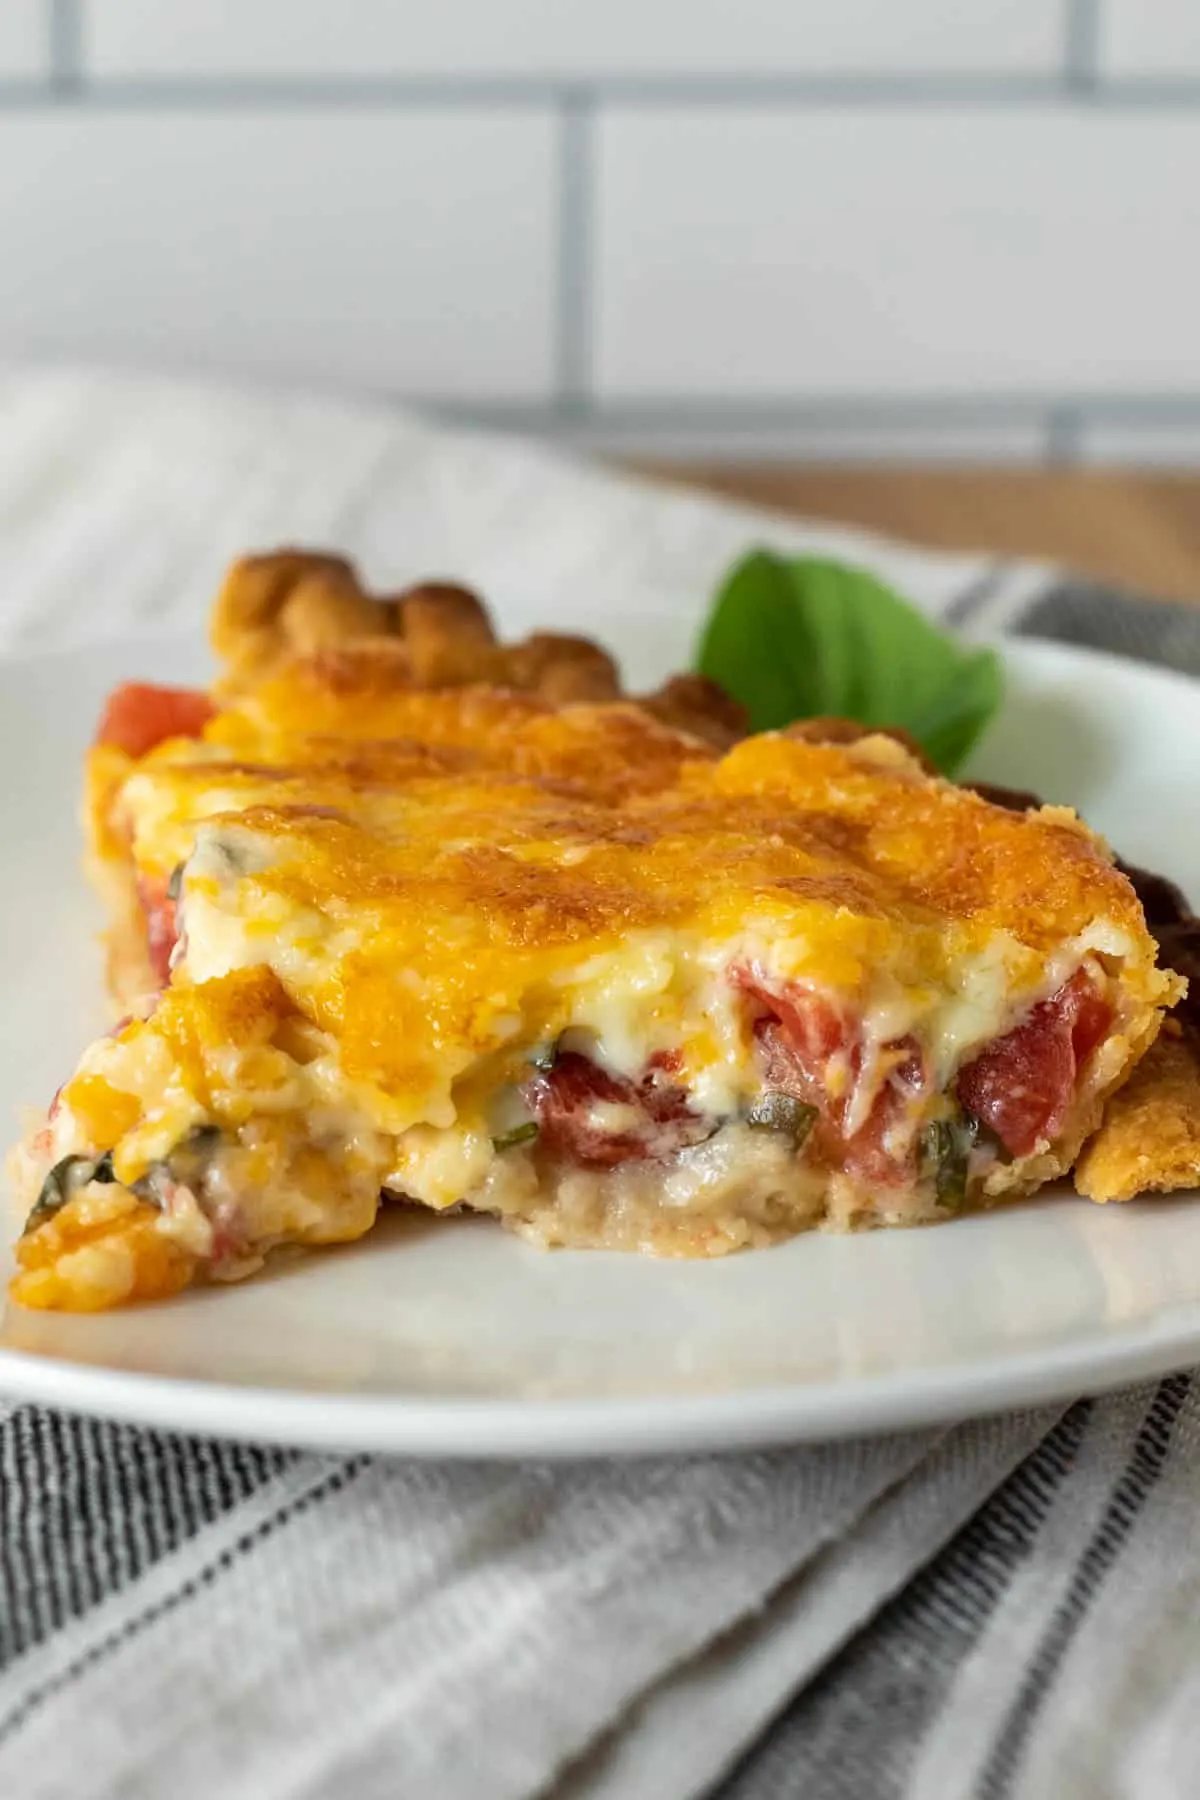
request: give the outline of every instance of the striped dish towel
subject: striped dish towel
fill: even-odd
[[[756,1454],[586,1465],[413,1463],[222,1444],[76,1419],[26,1405],[0,1406],[0,1795],[10,1800],[507,1800],[553,1794],[580,1800],[783,1800],[1173,1798],[1200,1793],[1200,1403],[1187,1374],[1117,1396],[894,1438]],[[625,613],[693,607],[731,557],[760,538],[867,561],[929,608],[962,623],[1093,644],[1200,673],[1200,611],[1126,600],[1032,567],[926,554],[623,480],[531,446],[433,427],[385,410],[124,378],[14,372],[0,379],[0,642],[53,645],[198,625],[225,561],[248,546],[300,540],[343,546],[377,583],[452,572],[535,617],[560,618],[568,595],[584,616],[618,593]]]

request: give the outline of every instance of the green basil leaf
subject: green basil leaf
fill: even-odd
[[[818,557],[786,558],[760,548],[738,563],[723,583],[702,634],[697,660],[699,671],[719,683],[747,708],[754,731],[778,729],[800,719],[826,714],[852,719],[866,726],[907,728],[941,770],[950,775],[960,766],[997,709],[1002,695],[1001,669],[996,652],[962,645],[867,571]]]

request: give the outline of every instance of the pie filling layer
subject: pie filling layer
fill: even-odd
[[[807,1228],[929,1222],[991,1199],[1026,1192],[1067,1167],[1132,1047],[1112,952],[1071,951],[1048,978],[1052,988],[1011,1014],[995,980],[996,961],[964,973],[963,990],[931,1012],[940,1034],[906,1028],[898,1000],[860,1014],[808,983],[777,984],[740,959],[705,985],[709,1043],[640,1049],[634,1030],[599,1035],[593,1019],[532,1042],[519,1033],[454,1083],[450,1121],[384,1129],[378,1105],[356,1105],[334,1038],[293,1006],[276,975],[259,967],[213,975],[202,987],[204,1018],[188,1018],[195,995],[184,985],[92,1049],[23,1154],[21,1183],[32,1209],[15,1296],[27,1304],[89,1309],[174,1290],[199,1275],[232,1280],[253,1271],[277,1244],[347,1241],[369,1230],[381,1204],[409,1201],[440,1212],[459,1205],[492,1214],[538,1243],[704,1257],[768,1244]],[[647,1014],[645,987],[626,996],[631,1020]],[[658,970],[663,993],[680,986],[675,967]],[[608,989],[603,1006],[619,1019],[622,1001]],[[634,960],[644,982],[649,955]]]

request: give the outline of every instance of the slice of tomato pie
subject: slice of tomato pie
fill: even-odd
[[[573,704],[476,684],[374,687],[361,658],[336,677],[322,658],[269,669],[215,712],[113,772],[97,809],[103,867],[148,903],[149,959],[165,984],[86,1053],[15,1160],[27,1217],[13,1293],[28,1306],[92,1309],[254,1271],[276,1245],[344,1242],[368,1231],[387,1200],[492,1213],[536,1242],[702,1256],[768,1243],[817,1225],[914,1224],[1032,1191],[1069,1167],[1104,1104],[1150,1045],[1182,984],[1160,969],[1137,897],[1102,845],[1069,811],[1007,812],[929,775],[887,736],[831,745],[780,732],[719,748],[621,700]]]

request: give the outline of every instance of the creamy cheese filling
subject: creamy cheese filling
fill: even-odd
[[[803,937],[772,936],[750,924],[731,938],[715,939],[682,929],[639,930],[537,980],[538,1038],[579,1053],[626,1080],[636,1081],[657,1056],[683,1056],[678,1078],[696,1112],[716,1118],[737,1116],[762,1088],[762,1070],[748,1016],[745,987],[730,978],[737,968],[760,972],[768,990],[822,995],[847,1021],[859,1046],[857,1068],[835,1055],[825,1073],[828,1086],[849,1096],[848,1133],[864,1124],[879,1090],[895,1069],[897,1042],[911,1038],[919,1046],[929,1088],[943,1090],[972,1052],[1001,1035],[1016,1015],[1056,990],[1090,952],[1120,959],[1133,949],[1126,937],[1100,921],[1045,960],[1010,935],[999,931],[981,948],[961,926],[934,940],[938,954],[931,967],[871,967],[850,990],[827,989],[812,978],[815,950]],[[254,881],[279,859],[279,846],[243,826],[202,828],[184,874],[181,910],[188,976],[197,983],[266,964],[300,1003],[328,986],[371,933],[369,903],[349,925]],[[421,1124],[451,1127],[459,1117],[458,1090],[470,1086],[471,1065],[507,1048],[517,1059],[537,1048],[526,1041],[530,1024],[520,1003],[481,1009],[486,1041],[458,1054],[452,1045],[419,1090],[398,1098],[348,1075],[332,1046],[306,1076],[328,1105],[347,1099],[396,1132]],[[399,970],[394,979],[411,986],[413,1004],[420,1009],[423,982],[414,971]]]
[[[519,1082],[461,1109],[451,1082],[446,1107],[398,1132],[388,1131],[340,1070],[336,1040],[314,1032],[304,1061],[273,1047],[253,1056],[233,1045],[212,1053],[210,1079],[236,1099],[240,1126],[226,1114],[222,1130],[252,1137],[271,1121],[290,1144],[285,1154],[263,1148],[257,1162],[214,1143],[198,1189],[177,1185],[165,1190],[153,1171],[171,1171],[176,1152],[214,1122],[149,1021],[149,1029],[93,1045],[75,1079],[95,1079],[136,1101],[137,1120],[115,1146],[98,1142],[83,1108],[60,1105],[43,1131],[35,1160],[41,1170],[115,1148],[118,1180],[148,1186],[162,1208],[159,1228],[198,1256],[239,1265],[251,1246],[291,1235],[318,1238],[323,1206],[334,1216],[339,1172],[353,1167],[358,1193],[390,1192],[439,1210],[464,1202],[494,1210],[488,1196],[513,1168],[546,1172],[545,1152]],[[686,949],[662,935],[578,968],[570,985],[572,1019],[554,1044],[627,1082],[641,1081],[656,1054],[673,1053],[681,1066],[662,1080],[684,1092],[687,1107],[723,1145],[769,1142],[795,1173],[793,1197],[836,1188],[842,1213],[884,1202],[870,1180],[811,1159],[775,1120],[765,1129],[748,1126],[748,1113],[766,1085],[747,1001],[720,964],[721,948]],[[859,1055],[844,1098],[841,1133],[849,1139],[865,1126],[888,1084],[904,1098],[883,1133],[883,1149],[902,1162],[929,1120],[945,1116],[955,1072],[981,1047],[1003,1037],[1037,1001],[1056,991],[1090,957],[1120,958],[1120,936],[1097,925],[1043,964],[1038,983],[1014,1000],[1009,946],[1002,941],[957,968],[949,991],[903,993],[893,976],[880,975],[858,1022]],[[713,1162],[702,1141],[672,1144],[667,1127],[647,1133],[647,1153],[622,1162],[639,1193],[652,1179],[666,1206],[682,1204]],[[635,1138],[647,1125],[637,1099],[583,1096],[574,1123],[584,1136]],[[892,1210],[932,1205],[936,1173],[912,1161],[910,1176],[885,1202]],[[1120,1006],[1108,1042],[1100,1044],[1086,1078],[1089,1092],[1114,1077],[1123,1055]],[[1000,1191],[1011,1178],[997,1174],[995,1148],[977,1145],[970,1150],[967,1179],[972,1190]],[[204,912],[195,938],[189,918],[189,969],[198,945],[214,966],[229,922]],[[569,1179],[595,1197],[614,1188],[614,1170],[572,1169],[569,1155],[550,1187]],[[901,1039],[918,1043],[926,1079],[908,1086]],[[284,1205],[274,1191],[282,1168],[292,1184],[316,1179],[312,1192]],[[832,1088],[851,1065],[841,1052],[831,1059]],[[204,1225],[221,1220],[222,1252]],[[470,1093],[476,1071],[470,1069],[458,1086]],[[317,1157],[310,1167],[300,1152],[306,1143]],[[545,1056],[545,1045],[528,1045],[529,1057]],[[252,1172],[261,1166],[265,1185],[256,1190]],[[523,1065],[532,1081],[537,1061]]]

